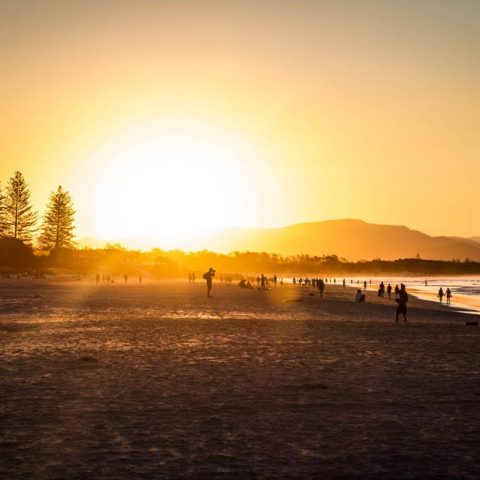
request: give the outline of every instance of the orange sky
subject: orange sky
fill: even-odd
[[[131,237],[174,238],[217,226],[279,226],[297,222],[350,217],[377,223],[404,224],[431,234],[480,235],[478,186],[480,179],[480,3],[472,0],[374,1],[147,1],[0,1],[0,108],[0,179],[3,185],[16,168],[22,171],[30,185],[35,207],[42,211],[51,190],[61,183],[73,196],[77,210],[78,235],[110,239]]]

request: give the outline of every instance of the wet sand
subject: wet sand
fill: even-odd
[[[411,299],[408,324],[394,324],[394,300],[378,299],[368,291],[366,305],[351,302],[355,290],[327,285],[325,301],[309,295],[309,288],[279,287],[271,291],[247,290],[215,283],[212,299],[206,299],[204,283],[166,282],[127,285],[119,284],[95,286],[92,282],[26,281],[0,281],[0,478],[5,479],[300,478],[467,478],[480,479],[480,329],[464,325],[467,320],[479,320],[435,303]]]

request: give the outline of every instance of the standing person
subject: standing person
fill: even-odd
[[[395,295],[395,301],[398,300],[399,296],[400,289],[399,289],[398,285],[395,285],[394,291]]]
[[[407,312],[408,294],[406,291],[405,285],[401,284],[397,301],[398,305],[396,311],[396,321],[398,324],[398,320],[399,314],[403,314],[404,321],[406,324],[407,320]]]
[[[441,286],[440,288],[437,295],[439,299],[439,300],[441,304],[443,299],[444,293],[443,289]]]
[[[367,286],[367,282],[365,279],[364,284],[364,292],[366,290]]]
[[[452,293],[449,287],[447,287],[446,294],[446,303],[449,304],[450,304],[452,295]]]
[[[273,279],[273,283],[275,288],[276,287],[278,278],[277,278],[276,274],[274,274]]]
[[[343,287],[345,290],[346,286],[346,281],[347,280],[343,279]]]
[[[391,296],[392,288],[391,284],[388,284],[387,289],[388,297],[390,300]]]
[[[321,300],[322,299],[324,298],[325,282],[324,283],[323,279],[320,279],[318,287],[320,296]]]
[[[262,289],[265,289],[266,287],[266,278],[262,272],[260,279],[260,284]]]
[[[207,285],[207,297],[211,297],[210,291],[211,293],[213,283],[213,279],[215,276],[215,271],[211,266],[208,271],[209,272],[204,273],[203,277],[206,281]]]

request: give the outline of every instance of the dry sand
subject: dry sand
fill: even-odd
[[[394,322],[394,301],[378,300],[369,292],[366,306],[351,302],[355,290],[327,285],[325,301],[309,296],[310,290],[285,286],[269,291],[247,290],[215,283],[213,299],[206,299],[204,283],[162,282],[139,285],[95,285],[90,282],[0,281],[0,479],[32,479],[291,478],[446,478],[480,478],[480,329],[464,326],[469,317],[428,302],[411,299],[408,325]]]

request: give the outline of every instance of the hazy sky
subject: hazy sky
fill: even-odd
[[[42,212],[50,191],[60,184],[72,193],[77,210],[79,236],[115,237],[142,236],[160,237],[208,226],[278,226],[298,222],[340,218],[360,218],[374,223],[402,224],[433,234],[480,235],[480,0],[348,1],[111,0],[48,1],[0,0],[0,179],[3,185],[16,168],[22,171],[30,185],[35,206]]]

